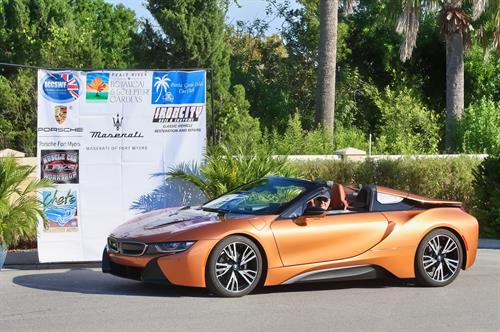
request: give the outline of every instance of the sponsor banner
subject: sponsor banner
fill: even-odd
[[[39,257],[41,262],[100,260],[107,236],[113,229],[138,213],[181,205],[201,203],[202,196],[191,187],[190,192],[180,184],[165,183],[165,173],[178,166],[201,163],[206,144],[206,75],[204,71],[97,71],[93,72],[65,71],[55,72],[40,70],[38,74],[38,137],[37,152],[40,168],[40,178],[53,180],[56,187],[39,191],[44,203],[44,211],[49,223],[48,228],[39,227]]]

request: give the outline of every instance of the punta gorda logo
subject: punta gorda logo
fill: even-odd
[[[78,78],[75,74],[71,72],[49,73],[42,79],[41,85],[41,89],[43,97],[53,102],[60,103],[64,103],[71,102],[78,99],[80,95],[81,85]]]

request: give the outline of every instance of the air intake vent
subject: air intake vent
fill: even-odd
[[[147,245],[143,243],[130,241],[122,241],[109,237],[107,243],[108,241],[108,249],[113,252],[128,256],[139,256],[143,255],[147,248]]]

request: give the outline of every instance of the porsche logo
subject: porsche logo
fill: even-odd
[[[58,124],[63,124],[67,118],[67,106],[55,106],[54,109],[54,113],[55,119]]]

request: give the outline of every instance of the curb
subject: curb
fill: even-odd
[[[85,268],[101,268],[101,261],[83,262],[68,262],[46,263],[40,263],[38,257],[38,252],[36,248],[31,250],[27,250],[11,251],[7,254],[3,269],[33,270],[54,269],[62,269]]]
[[[500,249],[500,240],[494,239],[479,239],[478,248],[481,249]]]
[[[14,251],[8,252],[4,266],[5,269],[33,270],[54,269],[90,268],[101,268],[101,261],[85,262],[68,262],[46,263],[40,263],[38,259],[38,253],[36,248],[32,250]],[[494,239],[479,239],[478,249],[500,249],[500,240]]]

